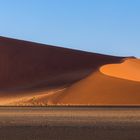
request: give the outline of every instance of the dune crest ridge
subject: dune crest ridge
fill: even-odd
[[[124,61],[122,63],[118,64],[108,64],[101,67],[100,70],[103,74],[114,77],[128,80],[136,81],[140,82],[140,59],[128,58],[129,59],[124,59]]]

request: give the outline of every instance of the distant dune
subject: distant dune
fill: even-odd
[[[99,54],[69,49],[25,41],[13,39],[2,37],[0,37],[0,105],[28,106],[35,106],[42,105],[40,106],[53,105],[132,105],[140,105],[140,60],[136,58],[130,57],[118,57]]]

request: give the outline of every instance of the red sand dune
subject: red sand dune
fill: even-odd
[[[13,39],[8,38],[0,37],[0,105],[67,105],[132,105],[140,105],[140,60],[133,58],[128,58],[111,56],[81,51],[69,49],[53,46],[30,42]]]

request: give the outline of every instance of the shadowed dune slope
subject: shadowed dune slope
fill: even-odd
[[[9,91],[13,89],[18,90],[28,89],[32,87],[32,88],[43,87],[58,86],[66,84],[73,83],[73,82],[81,79],[99,67],[99,66],[110,63],[115,63],[119,62],[122,58],[97,54],[93,53],[89,53],[85,52],[62,48],[53,46],[40,44],[31,42],[23,41],[19,40],[0,37],[0,90]]]

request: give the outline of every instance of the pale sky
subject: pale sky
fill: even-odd
[[[117,55],[134,56],[140,57],[140,0],[0,0],[0,35],[8,37],[15,38],[48,44],[77,49],[107,54],[113,55]]]

